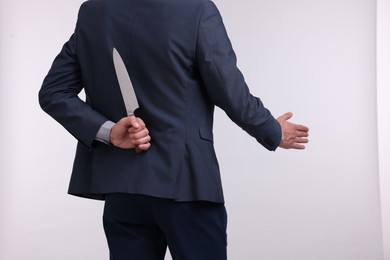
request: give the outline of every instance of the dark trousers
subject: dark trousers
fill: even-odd
[[[176,202],[172,200],[139,195],[118,193],[107,195],[105,205],[103,219],[104,227],[110,251],[110,260],[163,260],[168,246],[174,260],[227,260],[227,237],[226,233],[227,221],[225,206],[221,204],[202,202]]]

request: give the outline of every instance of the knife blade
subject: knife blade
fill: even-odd
[[[129,75],[123,60],[120,55],[116,48],[113,48],[113,61],[114,65],[122,96],[125,106],[127,113],[127,115],[133,115],[135,110],[140,107],[139,106],[135,91]]]

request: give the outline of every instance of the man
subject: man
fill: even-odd
[[[90,0],[81,6],[75,31],[55,60],[43,83],[39,96],[41,107],[79,140],[69,190],[70,194],[88,198],[105,200],[104,225],[112,260],[133,259],[164,259],[167,244],[175,260],[197,259],[202,260],[213,260],[226,259],[226,214],[218,164],[213,147],[213,117],[214,105],[221,107],[233,121],[269,150],[274,150],[279,146],[283,148],[303,149],[308,137],[308,128],[288,122],[293,114],[287,113],[276,120],[257,98],[251,95],[242,75],[236,66],[236,58],[217,8],[210,0]],[[117,49],[123,58],[130,76],[140,107],[135,112],[135,116],[127,116],[112,58],[113,48]],[[86,95],[86,102],[79,99],[77,95],[84,87]]]

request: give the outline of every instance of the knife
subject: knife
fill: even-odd
[[[113,48],[113,61],[116,73],[116,74],[119,84],[122,96],[128,116],[133,115],[135,110],[140,107],[139,106],[135,92],[134,88],[124,62],[116,48]]]

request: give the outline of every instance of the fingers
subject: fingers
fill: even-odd
[[[146,130],[146,126],[142,119],[137,117],[133,117],[135,118],[129,118],[129,122],[128,131],[130,133],[136,133],[144,130],[145,128]]]
[[[292,112],[288,112],[282,115],[283,116],[278,117],[278,121],[281,123],[280,121],[287,121],[292,118],[293,114]],[[290,123],[292,124],[295,126],[295,130],[304,132],[308,132],[309,130],[309,128],[307,126]],[[289,123],[291,122],[287,122]]]
[[[135,149],[137,153],[141,153],[141,152],[149,150],[149,149],[151,146],[150,140],[151,140],[149,137],[149,141],[145,142],[143,142],[140,144],[136,146],[135,145]],[[146,138],[145,140],[147,140]]]
[[[151,141],[151,138],[149,134],[148,133],[147,128],[146,131],[143,131],[139,133],[134,134],[130,134],[129,138],[131,139],[134,145],[138,146],[143,144],[148,143]]]
[[[304,150],[305,148],[305,146],[300,144],[294,143],[291,148],[294,149],[300,150]]]
[[[138,139],[149,135],[149,131],[143,123],[142,124],[138,123],[138,128],[132,127],[129,128],[128,131],[130,138],[134,139]]]
[[[309,142],[310,141],[306,138],[297,138],[293,141],[296,143],[305,143],[305,144]]]
[[[151,138],[149,134],[149,130],[147,129],[143,120],[133,115],[130,115],[118,121],[118,122],[112,129],[110,135],[110,140],[113,145],[120,148],[127,149],[135,149],[137,153],[148,150],[151,146],[150,142]]]
[[[142,125],[140,124],[141,120],[143,124],[143,121],[138,118],[133,115],[131,115],[125,118],[126,119],[126,123],[128,128],[135,128],[137,129]]]
[[[295,125],[295,129],[298,131],[307,132],[309,131],[309,128],[303,125]]]
[[[151,143],[149,141],[148,143],[142,144],[137,147],[138,150],[142,151],[146,151],[151,147]]]
[[[296,131],[296,137],[308,137],[309,135],[309,133],[307,132],[300,131]]]
[[[304,144],[305,143],[307,143],[307,141],[297,142],[284,142],[284,141],[278,146],[284,149],[293,149],[304,150],[306,148]]]
[[[305,149],[305,145],[309,142],[308,138],[309,134],[308,132],[308,128],[304,126],[296,125],[289,123],[288,123],[290,131],[286,131],[284,138],[279,146],[282,148],[287,149],[294,149],[301,150]]]
[[[146,151],[151,147],[151,138],[149,134],[149,130],[146,128],[145,124],[141,118],[140,118],[135,117],[131,119],[132,125],[133,126],[128,129],[129,134],[129,138],[133,140],[133,143],[135,147],[136,152],[139,153]]]
[[[281,124],[282,130],[284,134],[284,139],[279,146],[285,149],[294,149],[301,150],[305,149],[305,145],[309,142],[308,138],[309,134],[309,128],[303,125],[300,125],[292,123],[288,121],[294,115],[290,112],[284,114],[278,118],[278,122]]]
[[[140,126],[141,127],[136,130],[138,131],[134,131],[134,128],[130,128],[128,132],[129,132],[129,139],[131,139],[133,144],[135,148],[137,153],[148,150],[150,148],[151,144],[150,145],[151,138],[149,134],[149,130],[141,123]],[[142,130],[141,128],[142,126]]]

